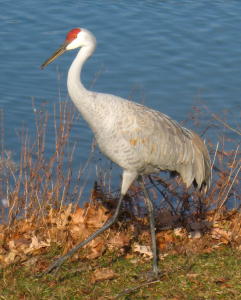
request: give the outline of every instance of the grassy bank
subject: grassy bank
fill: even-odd
[[[56,275],[49,275],[43,278],[36,278],[35,273],[44,266],[50,263],[52,260],[51,256],[56,255],[56,249],[52,249],[48,254],[38,259],[37,265],[34,260],[18,265],[14,265],[0,272],[1,283],[0,288],[0,299],[100,299],[174,299],[178,300],[187,299],[240,299],[241,291],[241,260],[239,251],[226,247],[212,253],[177,255],[170,255],[163,260],[159,264],[163,272],[163,276],[160,280],[153,282],[147,282],[142,276],[150,267],[149,263],[137,256],[133,256],[129,258],[118,257],[113,253],[107,253],[96,260],[89,261],[80,261],[72,263],[66,263]],[[109,274],[109,279],[106,279],[106,274]]]

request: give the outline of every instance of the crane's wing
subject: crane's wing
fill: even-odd
[[[126,112],[121,114],[122,118],[118,120],[118,129],[121,137],[126,143],[123,149],[128,157],[129,165],[133,164],[136,168],[138,164],[139,172],[150,173],[160,170],[166,170],[178,172],[188,187],[195,180],[200,189],[203,183],[209,186],[210,176],[210,160],[208,152],[205,145],[198,135],[191,131],[181,126],[164,114],[141,105],[129,101],[125,108]]]

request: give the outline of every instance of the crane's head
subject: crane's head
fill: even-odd
[[[42,69],[68,50],[71,50],[82,47],[89,46],[95,47],[96,42],[95,38],[91,32],[85,29],[81,28],[75,28],[68,32],[68,33],[64,42],[47,60],[41,65],[41,69]]]

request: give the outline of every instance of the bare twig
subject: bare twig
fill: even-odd
[[[241,135],[241,131],[238,129],[236,129],[232,127],[226,122],[220,118],[220,117],[213,113],[214,114],[211,114],[213,118],[223,124],[225,127],[239,135]]]

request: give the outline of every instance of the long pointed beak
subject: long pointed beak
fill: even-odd
[[[67,51],[66,48],[66,47],[68,44],[68,42],[64,42],[63,46],[62,44],[49,58],[39,67],[42,69],[52,62],[61,55]]]

